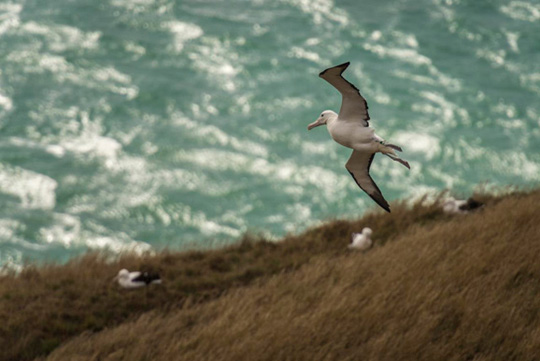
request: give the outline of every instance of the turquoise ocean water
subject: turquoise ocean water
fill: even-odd
[[[0,265],[15,268],[30,260],[64,261],[89,249],[134,250],[213,246],[231,242],[248,230],[276,237],[301,230],[326,218],[358,216],[375,205],[356,185],[343,166],[351,152],[333,142],[323,126],[308,132],[306,128],[325,109],[339,110],[341,96],[317,75],[322,69],[351,60],[346,77],[358,86],[370,105],[371,124],[380,136],[402,146],[412,171],[377,155],[371,173],[388,200],[414,197],[432,190],[450,189],[465,195],[480,184],[531,186],[540,182],[540,5],[539,1],[417,0],[372,1],[332,0],[191,0],[0,0]]]

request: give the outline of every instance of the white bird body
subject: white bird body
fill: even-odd
[[[464,214],[482,207],[483,205],[481,202],[477,201],[472,198],[465,200],[458,200],[452,197],[448,197],[444,202],[442,207],[444,212],[448,214]]]
[[[150,284],[161,284],[161,280],[159,275],[146,272],[143,273],[138,271],[130,272],[126,269],[122,269],[115,278],[118,282],[121,287],[129,289],[138,288],[146,286]]]
[[[369,227],[364,227],[361,233],[353,233],[352,236],[352,243],[347,247],[350,249],[364,251],[372,247],[373,243],[373,242],[371,238],[372,231]]]
[[[464,212],[460,210],[460,206],[464,206],[467,202],[464,200],[456,200],[455,198],[451,197],[445,201],[443,205],[443,210],[445,213],[452,214],[464,213]]]
[[[398,157],[395,151],[403,151],[400,147],[385,142],[383,138],[376,135],[373,128],[369,128],[369,118],[367,102],[356,87],[341,76],[350,63],[348,62],[325,70],[318,75],[336,88],[342,95],[342,103],[339,114],[329,110],[324,110],[316,121],[308,125],[309,130],[321,125],[326,125],[332,139],[343,146],[354,149],[346,165],[347,169],[359,187],[363,190],[378,204],[389,213],[390,207],[379,189],[369,174],[369,170],[375,154],[379,152],[402,164],[410,169],[408,162]]]
[[[342,145],[349,148],[361,151],[373,150],[378,149],[377,143],[372,142],[375,136],[373,128],[365,127],[356,122],[338,120],[338,116],[335,112],[327,111],[330,113],[327,122],[327,129],[333,140]]]

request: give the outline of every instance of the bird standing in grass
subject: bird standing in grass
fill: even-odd
[[[161,280],[159,275],[155,273],[143,272],[134,271],[136,272],[130,272],[126,269],[122,269],[115,278],[118,282],[121,287],[128,289],[138,288],[150,285],[151,284],[161,284]]]
[[[371,238],[372,232],[371,228],[367,227],[363,228],[361,233],[352,233],[352,242],[348,247],[349,249],[365,251],[372,247],[373,242]]]

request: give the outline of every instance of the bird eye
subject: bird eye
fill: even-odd
[[[324,117],[324,114],[321,114],[321,117]]]

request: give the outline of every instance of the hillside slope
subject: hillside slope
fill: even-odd
[[[540,191],[526,196],[512,196],[493,203],[478,213],[443,219],[434,223],[419,222],[393,235],[383,247],[379,246],[366,253],[342,252],[316,255],[295,272],[283,272],[245,287],[235,289],[212,301],[176,309],[148,313],[135,320],[95,334],[86,334],[74,339],[55,351],[47,360],[320,360],[538,360],[540,356]],[[342,238],[327,235],[337,250],[345,247]]]
[[[0,276],[0,360],[31,360],[36,358],[54,360],[269,360],[284,359],[457,360],[468,359],[481,360],[540,359],[539,297],[540,285],[540,191],[498,197],[482,196],[487,206],[476,214],[446,216],[435,206],[393,204],[393,214],[371,213],[356,221],[333,221],[275,243],[246,238],[236,245],[219,250],[201,252],[163,253],[153,256],[138,257],[127,255],[113,261],[92,254],[64,265],[29,267],[19,275]],[[165,284],[150,289],[129,291],[120,289],[110,280],[123,267],[130,269],[146,268],[161,271]],[[374,228],[375,247],[367,253],[349,252],[346,247],[351,233],[365,226]]]

